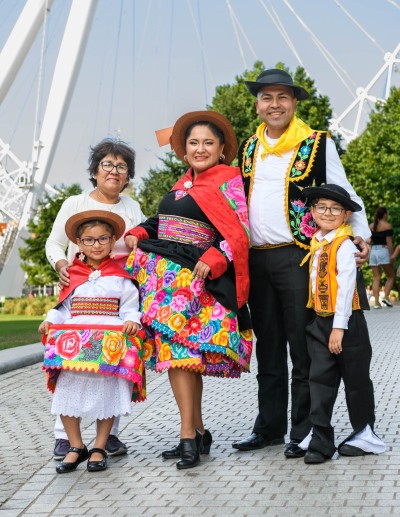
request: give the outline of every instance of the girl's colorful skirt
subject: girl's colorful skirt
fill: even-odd
[[[140,307],[143,314],[142,321],[146,331],[145,347],[147,356],[151,352],[151,358],[145,362],[147,367],[161,371],[176,367],[183,368],[207,375],[225,377],[238,377],[244,371],[249,371],[252,348],[252,331],[248,329],[239,329],[237,314],[221,305],[210,292],[206,291],[204,281],[194,277],[191,270],[157,254],[138,249],[128,257],[126,268],[139,283]]]
[[[119,377],[133,382],[132,401],[141,401],[146,398],[145,387],[144,355],[143,341],[145,334],[142,329],[135,337],[121,332],[123,326],[71,324],[53,324],[47,335],[43,337],[43,343],[46,347],[45,351],[43,368],[47,374],[47,386],[50,391],[54,392],[58,377],[61,370],[68,370],[78,372],[92,372],[99,375]]]

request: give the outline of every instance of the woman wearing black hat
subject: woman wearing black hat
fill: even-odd
[[[181,416],[181,439],[178,446],[162,454],[166,458],[180,457],[176,468],[181,469],[194,467],[199,463],[200,453],[209,453],[212,435],[204,429],[201,406],[202,390],[202,374],[223,377],[238,377],[242,371],[248,371],[252,347],[252,337],[249,314],[245,304],[248,293],[248,249],[249,245],[247,211],[242,181],[238,169],[228,166],[235,156],[237,148],[236,137],[228,120],[218,113],[210,111],[188,113],[177,120],[172,131],[170,142],[178,157],[189,164],[190,168],[160,203],[157,215],[129,231],[125,242],[137,252],[126,264],[140,284],[142,320],[153,341],[153,360],[157,371],[168,370],[171,385]]]

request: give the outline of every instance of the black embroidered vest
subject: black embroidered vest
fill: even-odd
[[[326,183],[326,132],[314,131],[309,137],[297,145],[287,171],[282,171],[286,176],[286,197],[287,201],[285,215],[295,243],[300,247],[308,249],[312,237],[316,229],[308,206],[306,206],[306,200],[302,193],[303,187]],[[252,192],[255,170],[256,160],[260,143],[255,134],[240,146],[238,155],[239,165],[243,179],[247,202],[249,207]]]

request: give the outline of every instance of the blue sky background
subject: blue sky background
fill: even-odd
[[[49,177],[49,184],[80,182],[84,188],[89,188],[86,171],[89,146],[108,136],[119,134],[122,139],[133,145],[137,152],[137,184],[150,167],[159,164],[158,158],[168,149],[157,146],[154,130],[171,125],[183,112],[205,108],[211,102],[217,85],[234,82],[235,76],[252,67],[256,59],[263,61],[267,69],[282,60],[293,71],[300,63],[279,33],[265,10],[275,11],[293,43],[302,63],[322,93],[328,95],[337,116],[353,101],[356,88],[367,85],[383,65],[385,52],[393,52],[400,40],[400,0],[269,0],[111,0],[99,0],[84,59]],[[0,107],[0,138],[11,145],[14,153],[23,161],[31,158],[36,104],[41,37],[40,32],[23,66],[7,96]],[[43,85],[40,95],[40,112],[42,117],[59,46],[71,4],[71,0],[55,0],[48,19]],[[0,48],[2,48],[24,5],[24,0],[0,0]],[[346,78],[347,87],[341,82],[311,38],[310,31],[334,57],[340,67],[340,74]],[[382,79],[374,93],[379,96],[383,94],[384,84]],[[400,85],[400,71],[395,74],[395,84]],[[237,22],[235,27],[230,12],[236,16]],[[235,31],[239,36],[239,46]]]

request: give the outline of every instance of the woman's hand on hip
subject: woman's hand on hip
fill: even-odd
[[[136,251],[138,243],[138,238],[135,236],[131,235],[127,235],[125,238],[125,244],[134,251]]]
[[[206,279],[211,270],[211,269],[206,263],[199,260],[196,265],[193,271],[193,276],[194,276],[200,279]]]

